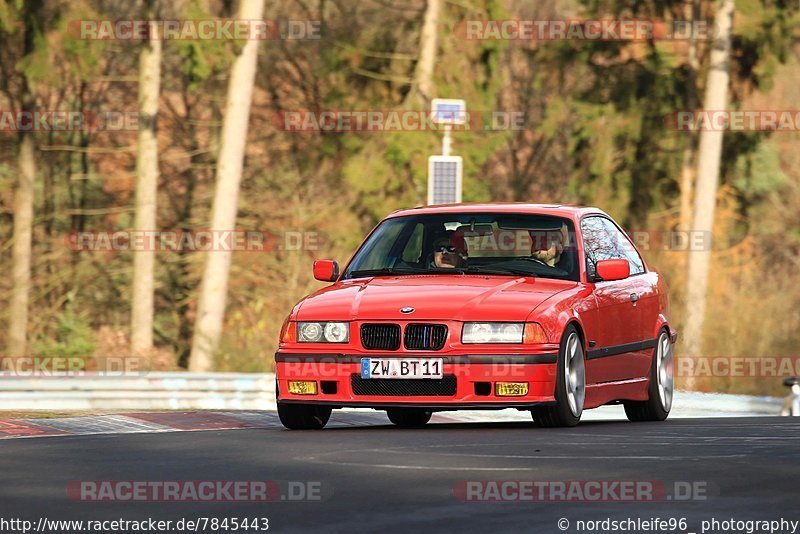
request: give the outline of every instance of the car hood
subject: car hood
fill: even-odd
[[[295,320],[466,320],[524,321],[536,307],[556,294],[576,286],[576,282],[539,278],[496,276],[450,275],[418,275],[420,276],[380,277],[340,282],[316,292],[302,301],[296,310]],[[399,309],[409,307],[414,309],[413,313],[403,314]]]

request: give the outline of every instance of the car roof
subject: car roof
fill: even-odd
[[[471,203],[447,204],[431,206],[425,205],[407,209],[397,210],[386,217],[391,218],[411,215],[430,214],[453,213],[463,214],[468,213],[490,212],[551,215],[577,219],[589,213],[605,214],[600,208],[570,205],[514,202],[495,202],[493,203]]]

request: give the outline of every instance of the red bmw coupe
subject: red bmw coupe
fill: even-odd
[[[516,408],[529,411],[538,426],[575,426],[585,409],[621,403],[630,421],[665,420],[671,409],[673,390],[673,346],[678,335],[669,325],[668,296],[663,279],[647,265],[630,239],[608,215],[596,208],[551,205],[491,203],[420,207],[391,213],[367,237],[342,272],[332,259],[314,262],[314,277],[331,284],[298,302],[284,323],[276,356],[277,398],[280,421],[289,429],[319,429],[325,426],[333,408],[364,407],[385,410],[390,421],[399,426],[422,426],[436,410]]]

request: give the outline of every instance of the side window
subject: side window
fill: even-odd
[[[581,222],[581,228],[583,236],[584,249],[587,257],[587,269],[591,276],[594,274],[597,261],[610,258],[607,245],[604,241],[603,236],[605,231],[601,217],[586,217]]]
[[[587,267],[590,273],[594,272],[594,267],[598,261],[609,259],[625,259],[629,262],[631,275],[643,273],[644,269],[643,263],[638,253],[624,234],[609,220],[604,217],[587,217],[581,221],[581,226],[588,263]]]
[[[627,259],[630,264],[630,275],[640,274],[644,272],[644,266],[640,256],[626,235],[620,231],[618,227],[608,219],[602,218],[607,233],[611,238],[615,251],[615,257]]]

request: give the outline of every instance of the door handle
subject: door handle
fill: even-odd
[[[636,302],[640,299],[639,298],[638,294],[634,293],[632,293],[631,292],[630,297],[631,302]]]

